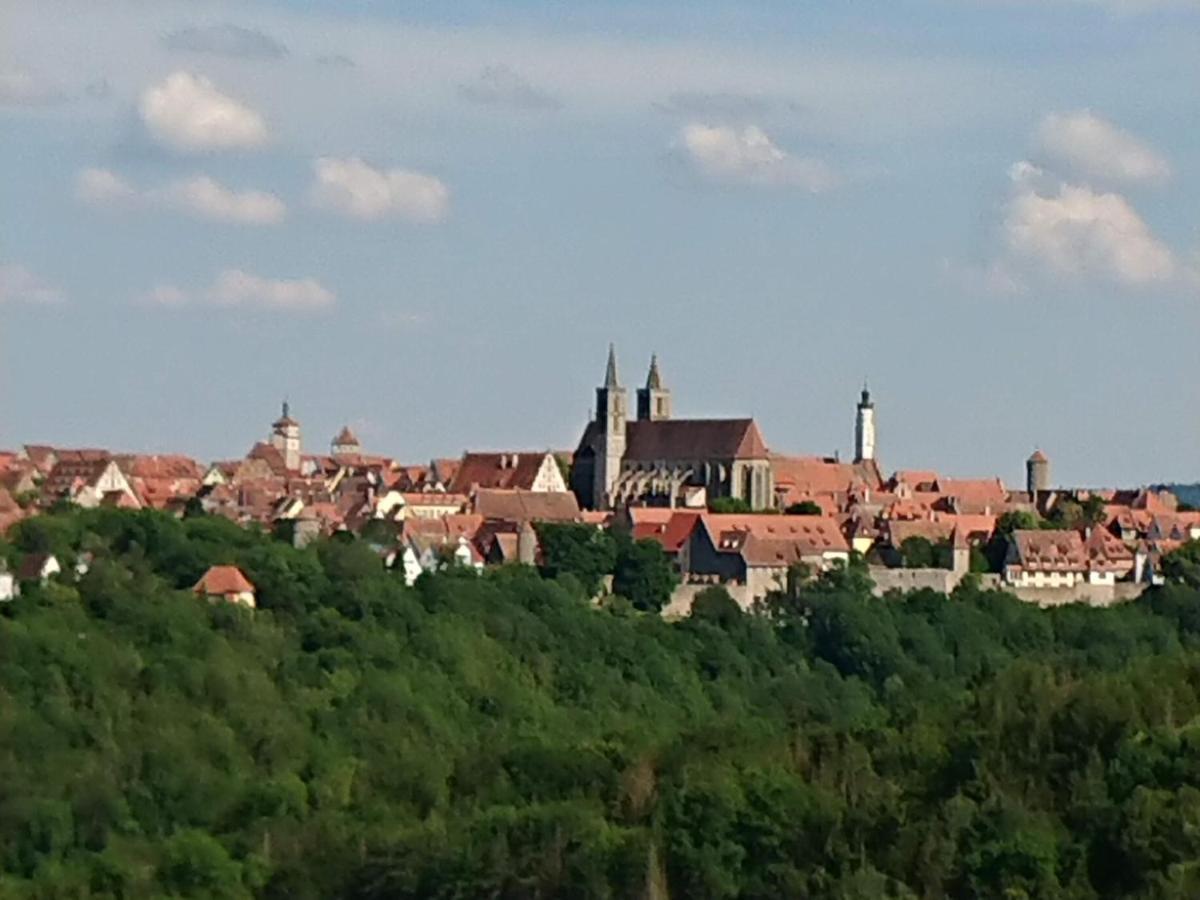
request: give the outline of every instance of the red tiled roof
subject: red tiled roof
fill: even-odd
[[[198,594],[213,596],[225,596],[247,592],[253,593],[255,589],[238,567],[230,565],[211,566],[194,587],[193,591]]]
[[[474,511],[485,518],[518,522],[531,521],[547,521],[554,522],[581,521],[580,509],[574,494],[570,492],[538,492],[519,490],[501,490],[485,489],[477,492],[474,498]]]
[[[471,452],[465,453],[450,479],[447,489],[454,492],[469,493],[475,489],[484,488],[516,489],[531,490],[545,460],[548,455],[548,451],[511,451],[507,452]]]

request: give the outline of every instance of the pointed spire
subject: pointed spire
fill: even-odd
[[[619,387],[616,363],[615,348],[614,344],[610,343],[606,369],[606,373],[604,386],[607,388],[615,388]]]
[[[860,408],[869,408],[873,406],[870,395],[868,382],[866,377],[864,377],[862,392],[861,393]]]
[[[658,390],[662,389],[662,381],[658,366],[656,354],[652,354],[646,385],[647,389]]]

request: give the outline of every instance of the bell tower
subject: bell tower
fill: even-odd
[[[301,464],[301,430],[300,423],[291,417],[288,402],[284,400],[281,415],[272,425],[271,443],[283,456],[286,468],[290,471],[299,471]]]
[[[656,354],[652,356],[645,386],[637,391],[637,420],[642,421],[658,421],[670,419],[671,415],[671,397],[669,389],[664,387],[658,366]]]
[[[599,436],[596,458],[593,492],[594,502],[598,508],[609,508],[612,504],[612,490],[618,478],[626,446],[627,400],[626,390],[619,383],[614,345],[610,344],[603,387],[596,390],[596,420]]]

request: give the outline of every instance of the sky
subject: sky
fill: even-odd
[[[35,442],[232,458],[263,437],[286,397],[314,453],[348,422],[369,450],[414,462],[474,449],[573,448],[590,412],[610,341],[631,392],[656,352],[678,417],[755,416],[772,451],[801,454],[850,453],[855,403],[865,377],[876,402],[881,465],[1021,481],[1025,456],[1041,446],[1059,483],[1108,486],[1200,480],[1200,0],[863,0],[857,3],[731,2],[264,2],[0,0],[0,448]]]

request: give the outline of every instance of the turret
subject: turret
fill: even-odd
[[[875,459],[876,439],[874,413],[874,404],[870,396],[868,385],[864,384],[856,411],[855,447],[854,462],[858,463]]]
[[[1031,497],[1035,499],[1038,493],[1048,491],[1050,487],[1050,466],[1049,459],[1040,449],[1036,449],[1026,461],[1026,488]]]
[[[645,386],[637,391],[637,420],[642,421],[659,421],[669,419],[671,415],[671,400],[670,391],[664,387],[658,366],[656,354],[652,356]]]

